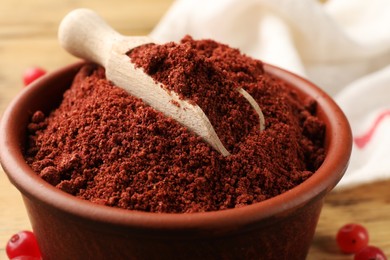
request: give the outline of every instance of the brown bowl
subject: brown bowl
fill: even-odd
[[[305,259],[313,237],[325,196],[341,179],[347,167],[351,151],[352,139],[349,125],[343,113],[330,97],[311,83],[289,72],[270,65],[264,65],[267,71],[286,81],[303,96],[312,96],[318,101],[318,116],[326,123],[326,157],[322,165],[314,175],[298,186],[282,194],[268,200],[245,207],[205,213],[177,214],[150,213],[120,209],[99,205],[79,199],[52,186],[40,178],[25,162],[22,152],[26,137],[26,127],[32,112],[37,110],[50,111],[59,105],[62,97],[82,63],[77,63],[47,75],[23,90],[8,107],[2,118],[0,131],[0,155],[1,163],[10,180],[21,192],[34,231],[37,237],[44,259],[220,259]]]

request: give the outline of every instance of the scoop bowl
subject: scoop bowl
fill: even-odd
[[[244,207],[212,212],[184,214],[170,214],[150,213],[113,208],[81,200],[54,187],[40,178],[27,164],[23,156],[23,148],[26,141],[26,128],[32,113],[38,109],[48,113],[60,104],[64,91],[69,87],[75,75],[83,63],[76,63],[44,76],[23,90],[6,109],[0,124],[0,158],[2,166],[10,181],[21,193],[44,259],[231,259],[304,259],[308,252],[320,214],[326,194],[330,192],[342,177],[347,167],[351,152],[352,142],[351,132],[347,119],[331,97],[313,84],[306,80],[280,68],[265,64],[265,70],[284,80],[303,97],[312,96],[318,103],[318,117],[323,120],[326,126],[325,146],[326,158],[318,170],[307,180],[289,191],[265,201]]]

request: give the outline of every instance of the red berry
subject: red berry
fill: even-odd
[[[367,246],[356,254],[355,255],[354,260],[387,260],[386,256],[385,255],[382,250],[376,247],[372,246]]]
[[[46,74],[46,71],[41,68],[37,67],[33,67],[26,69],[23,74],[23,81],[25,86],[29,85],[31,83],[42,76]]]
[[[6,251],[7,255],[10,259],[23,256],[26,257],[35,257],[40,259],[41,255],[38,244],[35,237],[33,233],[29,231],[21,231],[16,234],[13,235],[8,242],[6,246]],[[24,259],[26,258],[21,258]]]
[[[9,260],[39,260],[43,259],[39,257],[27,256],[19,256],[15,257]]]
[[[339,247],[342,252],[347,253],[357,253],[368,245],[369,238],[367,230],[362,225],[356,224],[347,224],[340,228],[337,234],[336,240]]]

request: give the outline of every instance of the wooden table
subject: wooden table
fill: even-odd
[[[174,0],[136,0],[128,1],[124,0],[98,1],[77,0],[73,1],[56,1],[44,0],[26,1],[3,0],[0,9],[0,113],[2,113],[9,102],[22,89],[22,74],[24,69],[31,66],[38,65],[50,71],[77,60],[61,49],[57,42],[56,35],[59,22],[66,13],[73,9],[80,7],[87,7],[95,10],[103,16],[113,27],[123,34],[134,35],[140,35],[147,34],[158,21]],[[356,187],[349,190],[337,191],[332,192],[326,201],[308,258],[313,260],[330,259],[352,259],[352,257],[339,253],[335,243],[334,236],[340,226],[349,222],[359,222],[364,224],[369,230],[371,237],[371,243],[382,248],[390,256],[390,181]],[[18,231],[31,228],[19,193],[8,181],[1,169],[0,172],[0,259],[7,259],[5,252],[5,246],[6,242],[12,234]]]

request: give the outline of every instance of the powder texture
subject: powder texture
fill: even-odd
[[[195,41],[187,35],[180,44],[170,43],[163,45],[144,45],[129,52],[132,62],[143,68],[146,72],[158,82],[162,83],[164,87],[179,94],[179,97],[199,106],[207,116],[225,147],[234,153],[234,146],[247,136],[254,127],[260,128],[259,123],[259,117],[246,99],[238,92],[238,88],[245,88],[245,83],[229,76],[229,71],[248,72],[253,75],[262,73],[262,62],[250,59],[242,60],[235,60],[235,58],[246,58],[238,54],[238,50],[229,47],[209,40]]]
[[[205,112],[232,154],[225,158],[197,136],[187,129],[106,80],[103,68],[93,64],[85,65],[77,75],[58,108],[46,116],[40,110],[34,113],[28,126],[28,143],[25,150],[26,161],[43,179],[62,190],[83,199],[109,206],[153,212],[185,213],[220,210],[239,207],[262,201],[287,191],[309,178],[322,162],[324,157],[323,141],[325,129],[324,125],[316,116],[316,102],[311,99],[303,100],[282,81],[264,72],[262,63],[242,54],[237,50],[210,40],[197,41],[186,36],[180,43],[141,46],[128,54],[133,62],[157,81],[163,83],[168,90],[177,92],[181,97],[199,105]],[[265,131],[259,131],[258,117],[248,104],[237,92],[237,88],[243,88],[253,96],[263,111],[266,121]]]

